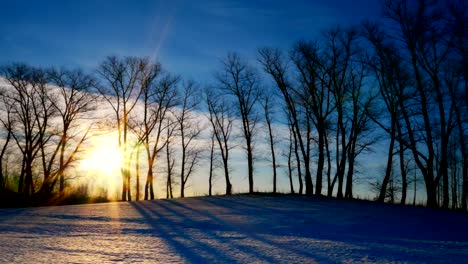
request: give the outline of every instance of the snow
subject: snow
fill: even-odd
[[[426,263],[443,262],[464,262],[468,257],[468,213],[444,211],[359,201],[342,201],[324,198],[292,196],[256,196],[240,195],[236,196],[203,197],[123,203],[113,203],[0,210],[0,263],[9,263],[181,263],[330,263],[340,262],[349,263],[360,262],[377,263],[400,262]]]

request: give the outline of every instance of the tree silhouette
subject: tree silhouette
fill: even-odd
[[[230,140],[234,120],[231,112],[227,103],[214,93],[208,89],[205,93],[205,101],[208,107],[209,120],[214,134],[219,147],[223,164],[225,180],[226,184],[226,195],[232,195],[232,187],[229,175],[229,152],[231,148],[229,140]]]
[[[56,115],[56,110],[49,99],[51,95],[47,85],[47,75],[45,71],[40,69],[31,67],[24,64],[15,64],[4,67],[2,71],[4,77],[12,88],[8,90],[4,87],[2,93],[7,109],[11,109],[12,118],[17,121],[11,135],[22,154],[22,164],[20,176],[18,184],[18,192],[31,197],[35,192],[35,188],[33,180],[34,169],[34,164],[38,157],[41,158],[42,170],[46,170],[46,157],[45,149],[47,144],[53,135],[48,130],[52,117]],[[50,175],[44,175],[43,183],[48,183]]]
[[[130,131],[129,122],[131,113],[135,108],[139,98],[143,90],[140,82],[145,63],[145,59],[131,57],[119,58],[114,56],[110,56],[103,61],[97,70],[98,74],[102,79],[103,84],[98,86],[98,90],[102,97],[111,107],[114,113],[118,135],[118,145],[123,157],[123,164],[121,165],[122,183],[122,192],[121,199],[124,201],[131,199],[129,183],[131,174],[130,169],[130,154],[129,137]]]
[[[58,131],[60,135],[60,139],[54,152],[54,158],[58,152],[59,160],[59,167],[57,172],[59,181],[59,191],[63,193],[65,185],[65,170],[72,162],[76,160],[76,156],[81,149],[83,143],[88,137],[88,133],[91,127],[85,127],[78,122],[86,118],[86,115],[95,110],[96,106],[95,102],[96,98],[90,91],[97,85],[95,81],[91,76],[84,74],[81,70],[70,71],[62,69],[53,69],[49,72],[51,83],[56,85],[58,91],[57,100],[50,100],[61,119],[61,125],[62,129]],[[51,192],[55,184],[56,179],[54,179],[48,188],[47,192]],[[48,166],[48,174],[52,168],[53,160],[51,159]],[[76,138],[77,142],[73,144],[72,140]]]
[[[268,136],[271,154],[272,159],[273,181],[273,193],[276,193],[277,189],[277,164],[275,150],[275,136],[274,138],[272,123],[273,125],[274,103],[274,97],[269,93],[267,92],[262,95],[260,103],[263,109],[264,119],[268,129]]]
[[[260,57],[259,60],[263,67],[264,71],[272,77],[281,93],[290,117],[292,125],[294,129],[294,134],[301,152],[304,164],[306,189],[305,191],[307,195],[313,195],[313,184],[310,169],[310,150],[309,145],[310,127],[308,124],[304,133],[304,128],[301,128],[301,124],[296,97],[297,97],[297,91],[295,91],[287,76],[287,69],[286,62],[282,54],[278,49],[268,48],[263,48],[258,51]],[[302,137],[303,133],[307,136],[305,140]],[[300,169],[300,164],[297,165]]]
[[[184,198],[185,194],[184,193],[187,181],[194,171],[195,167],[198,163],[200,158],[201,150],[196,144],[196,141],[199,137],[203,129],[196,118],[194,111],[196,111],[200,101],[199,92],[194,82],[192,81],[187,81],[183,86],[183,87],[179,104],[180,108],[175,111],[175,119],[178,126],[178,130],[181,142],[181,158],[180,181],[180,196]]]
[[[256,108],[259,98],[259,88],[258,90],[259,81],[256,73],[253,68],[248,65],[237,53],[229,53],[224,61],[222,63],[224,68],[215,76],[220,89],[227,94],[233,96],[235,101],[233,105],[236,110],[236,115],[241,118],[242,126],[242,134],[245,141],[245,147],[247,154],[248,180],[249,182],[249,193],[254,193],[254,176],[253,178],[254,164],[254,136],[256,132],[256,127],[259,120],[258,110]]]

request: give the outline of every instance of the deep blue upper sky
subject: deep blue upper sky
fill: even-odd
[[[169,70],[189,78],[204,79],[216,69],[219,59],[229,51],[236,51],[247,57],[254,57],[257,48],[263,46],[272,46],[287,49],[297,40],[311,40],[322,31],[338,24],[345,26],[358,23],[366,18],[375,19],[381,15],[380,0],[223,0],[171,0],[45,0],[41,1],[7,0],[0,0],[0,63],[21,62],[43,66],[64,66],[79,67],[90,70],[96,67],[106,55],[150,56],[159,60]]]

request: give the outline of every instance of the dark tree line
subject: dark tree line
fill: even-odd
[[[74,166],[96,120],[83,127],[81,120],[106,107],[112,111],[112,129],[117,131],[117,141],[123,160],[121,167],[122,185],[121,200],[155,199],[157,190],[154,185],[156,175],[163,178],[167,198],[174,198],[174,188],[178,186],[182,198],[196,171],[203,162],[209,163],[207,189],[210,196],[213,192],[215,175],[223,174],[226,195],[233,193],[230,160],[234,147],[245,150],[246,168],[235,168],[238,173],[246,173],[249,194],[256,191],[256,161],[261,155],[256,147],[260,143],[268,145],[266,157],[270,158],[272,191],[276,194],[281,173],[278,168],[285,167],[290,193],[324,195],[350,199],[356,198],[355,185],[361,178],[360,168],[366,169],[366,158],[375,153],[380,146],[385,146],[384,168],[381,175],[370,175],[372,191],[376,192],[376,200],[407,204],[411,193],[415,204],[418,181],[423,181],[427,206],[467,209],[468,189],[467,111],[468,103],[468,29],[467,6],[463,1],[396,0],[383,2],[385,20],[379,23],[368,21],[351,28],[336,27],[326,31],[313,41],[299,41],[286,51],[268,47],[258,49],[256,61],[249,61],[236,53],[228,53],[208,86],[203,88],[198,84],[165,71],[161,64],[145,58],[112,56],[105,59],[93,74],[61,69],[41,69],[21,64],[8,65],[2,68],[4,84],[0,93],[2,112],[0,118],[3,137],[0,154],[0,189],[13,190],[27,197],[63,193]],[[12,155],[21,156],[13,163],[9,160]]]
[[[14,181],[17,192],[25,197],[47,197],[56,189],[60,192],[64,191],[66,179],[70,176],[67,172],[74,164],[83,148],[83,144],[88,137],[91,126],[83,126],[79,124],[80,120],[85,119],[87,114],[95,109],[94,101],[95,97],[89,90],[95,85],[95,80],[91,77],[78,70],[71,71],[60,69],[41,69],[22,64],[12,64],[2,68],[2,74],[5,85],[1,86],[2,110],[1,122],[6,133],[2,148],[1,157],[2,171],[0,175],[1,189],[5,190],[9,181]],[[14,163],[7,164],[8,156],[19,157],[14,159]],[[52,89],[49,84],[55,85]]]

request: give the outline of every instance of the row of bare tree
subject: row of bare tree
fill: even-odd
[[[17,192],[28,197],[35,195],[47,196],[57,187],[58,191],[63,191],[65,186],[65,172],[76,160],[84,142],[88,137],[91,127],[84,127],[79,125],[79,120],[84,119],[87,113],[95,109],[95,96],[87,91],[95,85],[94,79],[79,71],[72,71],[52,69],[47,71],[22,64],[15,64],[3,67],[2,72],[3,79],[6,85],[2,85],[0,93],[2,109],[0,120],[4,134],[0,156],[0,187],[2,191],[6,188],[10,178],[14,181]],[[57,89],[51,90],[49,84],[54,84]]]
[[[258,50],[258,62],[273,82],[286,114],[291,133],[288,160],[291,192],[294,192],[293,169],[297,170],[299,193],[312,194],[323,194],[324,176],[327,184],[326,195],[353,199],[353,187],[358,156],[378,142],[388,143],[388,151],[383,179],[377,179],[377,200],[384,201],[395,192],[395,175],[400,174],[400,203],[406,204],[409,183],[417,184],[415,179],[409,180],[408,175],[411,169],[422,178],[426,190],[427,206],[435,207],[467,208],[468,169],[466,140],[467,134],[467,74],[468,21],[466,4],[459,1],[401,1],[386,1],[384,9],[387,20],[379,24],[366,21],[360,28],[344,29],[336,28],[326,32],[314,42],[298,42],[287,54],[275,48],[262,48]],[[258,73],[235,54],[229,54],[223,65],[223,71],[217,77],[217,83],[223,93],[233,95],[237,100],[237,117],[241,121],[248,161],[249,191],[253,192],[252,162],[253,139],[260,111],[254,105],[260,102],[265,112],[265,119],[269,132],[275,183],[276,171],[274,144],[271,131],[271,111],[270,98],[258,94],[259,80]],[[233,122],[225,117],[227,103],[217,99],[209,100],[210,118],[225,166],[226,184],[226,193],[231,193],[227,167],[229,148],[227,143]],[[399,164],[399,170],[394,168],[394,164]]]
[[[231,150],[239,145],[238,135],[246,155],[249,192],[255,192],[255,161],[261,155],[255,151],[259,141],[269,144],[268,158],[271,162],[273,193],[278,189],[278,167],[286,167],[290,193],[325,195],[351,199],[360,163],[370,156],[362,154],[374,150],[374,146],[387,146],[383,175],[370,175],[377,200],[407,203],[409,186],[413,184],[413,203],[416,202],[417,178],[423,179],[428,207],[460,208],[467,209],[468,185],[467,121],[468,117],[468,28],[467,7],[461,1],[385,1],[386,21],[379,23],[365,22],[362,26],[349,29],[335,28],[326,32],[313,42],[299,41],[287,53],[271,47],[258,49],[256,64],[235,53],[228,53],[210,85],[202,90],[194,81],[183,81],[180,77],[164,71],[161,65],[146,58],[126,57],[107,57],[93,75],[59,69],[44,70],[17,63],[2,68],[4,83],[0,94],[2,111],[0,119],[4,133],[0,155],[0,189],[11,189],[11,185],[28,198],[36,194],[48,197],[56,191],[61,194],[86,141],[99,124],[98,120],[80,121],[96,115],[91,112],[112,110],[112,126],[117,132],[117,142],[122,155],[122,200],[155,199],[154,182],[156,171],[164,167],[166,196],[172,199],[175,181],[180,185],[180,196],[184,197],[189,180],[203,159],[209,162],[208,194],[212,196],[215,171],[224,173],[226,195],[232,193],[229,161]],[[283,138],[279,136],[284,127],[289,128],[289,135]],[[202,131],[209,131],[208,139]],[[139,174],[145,170],[144,180]],[[22,159],[10,159],[19,155]]]

